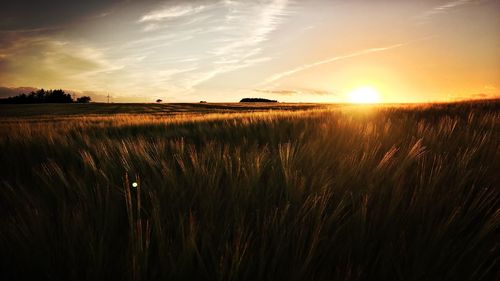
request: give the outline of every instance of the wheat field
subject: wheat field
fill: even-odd
[[[500,166],[500,101],[445,104],[360,106],[337,105],[279,105],[275,106],[209,105],[60,105],[0,106],[0,280],[393,280],[494,280],[499,274],[500,182],[498,170]]]

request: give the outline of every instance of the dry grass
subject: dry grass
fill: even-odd
[[[283,108],[220,113],[219,109],[203,113],[178,110],[175,114],[58,115],[47,117],[5,117],[0,127],[0,205],[2,209],[0,220],[1,277],[5,279],[78,280],[122,279],[127,280],[492,280],[498,272],[499,250],[497,241],[500,223],[499,158],[500,121],[499,102],[415,106],[294,108],[292,112]]]

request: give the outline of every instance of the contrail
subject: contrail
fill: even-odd
[[[344,59],[350,58],[367,54],[379,52],[401,47],[409,43],[402,43],[385,47],[373,48],[367,49],[346,55],[338,56],[329,58],[309,64],[303,65],[288,71],[276,74],[266,80],[263,84],[271,83],[299,72],[315,67]]]

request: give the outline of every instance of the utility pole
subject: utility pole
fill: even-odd
[[[109,105],[110,101],[110,96],[108,92],[107,98],[107,102]]]

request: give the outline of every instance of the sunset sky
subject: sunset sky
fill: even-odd
[[[61,0],[33,1],[16,0],[3,3],[0,12],[0,86],[4,94],[22,91],[19,87],[47,88],[61,88],[81,94],[89,94],[99,101],[109,93],[116,102],[150,102],[159,98],[167,102],[196,102],[200,100],[227,102],[236,101],[244,97],[260,97],[292,102],[345,102],[352,91],[360,87],[377,88],[383,102],[443,101],[470,98],[500,97],[500,0],[461,0],[453,1],[421,0],[302,0],[216,1],[131,1],[107,0],[65,1]]]

